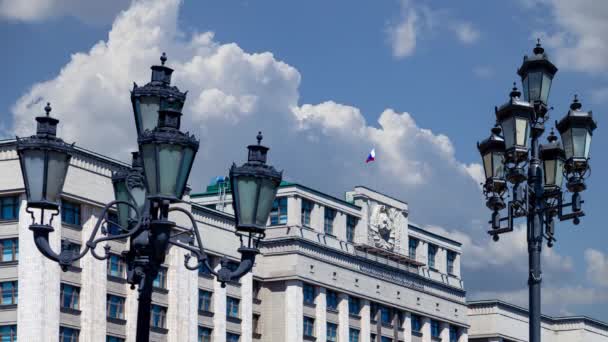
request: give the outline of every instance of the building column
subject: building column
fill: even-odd
[[[327,313],[326,306],[326,289],[323,287],[316,287],[315,306],[316,313],[315,318],[315,334],[316,340],[321,341],[325,341],[327,337],[326,336],[326,320]]]
[[[98,260],[89,251],[81,260],[81,289],[80,294],[81,320],[81,330],[79,336],[79,341],[84,342],[104,342],[106,339],[106,319],[106,303],[107,283],[107,262]],[[88,218],[83,224],[81,233],[82,235],[81,241],[87,241],[101,213],[101,209],[88,206],[82,206],[83,210],[83,218]],[[103,245],[99,244],[95,250],[98,255],[104,255]]]
[[[286,282],[285,297],[285,340],[288,341],[299,342],[303,341],[303,286],[301,281],[297,280],[290,280]]]
[[[18,228],[19,248],[19,255],[17,325],[17,341],[45,341],[58,339],[59,333],[60,299],[60,268],[57,263],[46,258],[38,251],[33,239],[33,233],[29,230],[29,226],[32,222],[30,214],[25,211],[26,207],[25,197],[23,194],[20,208]],[[60,252],[61,226],[61,218],[59,214],[54,219],[52,225],[55,231],[49,234],[50,245],[56,252]],[[37,222],[41,219],[39,211],[34,209]],[[49,219],[47,214],[44,219]]]
[[[242,276],[240,280],[241,284],[241,335],[240,342],[252,342],[253,334],[252,324],[253,314],[253,274],[254,273],[250,272]]]
[[[213,320],[213,342],[225,342],[226,338],[226,288],[221,286],[221,283],[217,281],[213,281],[213,313],[214,311]],[[218,263],[215,269],[216,273],[221,267],[221,263]]]
[[[403,329],[404,340],[407,341],[411,341],[412,339],[411,320],[411,313],[409,312],[404,312],[404,319],[403,324],[401,328]]]
[[[338,211],[334,219],[333,228],[333,235],[334,235],[339,239],[345,241],[347,240],[346,233],[347,214],[346,214],[342,212]]]
[[[175,246],[171,246],[164,262],[168,265],[167,276],[168,299],[167,320],[167,327],[169,331],[167,338],[167,342],[196,341],[198,334],[198,275],[196,271],[192,271],[187,269],[184,264],[184,258],[188,251]]]
[[[287,221],[287,225],[292,226],[301,225],[301,208],[302,198],[294,196],[287,197],[287,215],[288,213]]]
[[[460,334],[458,340],[458,342],[468,342],[468,330],[465,328],[461,328],[460,330]]]
[[[449,342],[450,336],[450,331],[449,327],[450,327],[449,323],[445,322],[441,322],[440,325],[440,335],[441,341]]]
[[[422,317],[421,319],[422,323],[421,334],[422,332],[422,342],[430,342],[432,341],[431,336],[431,322],[430,318],[426,317]]]
[[[360,342],[370,342],[371,327],[370,320],[371,319],[370,314],[370,301],[366,299],[361,299],[360,322],[361,326],[360,327]]]
[[[343,293],[339,293],[339,302],[338,306],[339,316],[338,337],[338,341],[349,341],[349,304],[348,295]]]
[[[126,337],[125,342],[135,342],[136,340],[137,321],[138,305],[138,292],[137,288],[131,289],[129,284],[127,284],[127,293],[125,303],[125,308],[126,328],[125,326],[126,333]]]

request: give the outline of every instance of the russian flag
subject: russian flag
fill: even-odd
[[[366,164],[367,163],[374,161],[375,161],[375,149],[372,149],[368,155],[366,160]]]

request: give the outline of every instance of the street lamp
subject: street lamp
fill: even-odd
[[[495,110],[497,120],[502,129],[505,145],[500,144],[500,130],[494,129],[491,137],[478,144],[486,174],[486,182],[484,188],[488,208],[492,211],[491,228],[488,232],[495,241],[499,241],[499,235],[513,231],[514,220],[523,217],[527,218],[527,238],[529,257],[529,341],[540,342],[541,299],[541,255],[542,243],[546,239],[549,248],[555,241],[555,217],[561,221],[572,220],[574,224],[580,224],[580,217],[585,215],[582,210],[580,193],[586,189],[584,181],[588,174],[589,150],[592,133],[596,126],[591,113],[582,111],[582,106],[576,96],[566,116],[555,124],[563,140],[563,148],[553,130],[548,137],[548,143],[539,146],[539,140],[543,135],[548,117],[548,99],[551,85],[557,69],[550,61],[539,41],[534,49],[534,56],[526,56],[518,72],[523,83],[524,100],[519,99],[521,94],[514,85],[509,102]],[[564,204],[565,190],[571,193],[571,201]],[[565,176],[567,180],[566,190],[561,187]],[[505,205],[504,198],[509,192],[511,198]],[[501,217],[502,209],[507,209],[507,216]],[[503,150],[505,158],[497,165]],[[509,184],[503,183],[503,172]],[[570,208],[571,213],[564,213],[564,208]]]
[[[27,211],[33,219],[29,229],[33,231],[35,244],[42,254],[59,264],[64,272],[75,261],[80,259],[90,250],[94,257],[101,260],[109,258],[110,246],[104,246],[105,254],[99,254],[95,249],[101,242],[129,238],[129,249],[124,254],[127,266],[127,282],[133,287],[138,286],[137,342],[149,342],[152,286],[171,244],[191,252],[185,256],[185,267],[193,271],[205,266],[225,286],[225,282],[237,280],[252,269],[260,242],[264,237],[264,229],[283,174],[266,163],[268,148],[261,145],[262,135],[258,133],[258,144],[249,146],[249,161],[240,167],[232,166],[230,170],[237,235],[241,241],[241,260],[236,269],[229,267],[227,258],[222,259],[221,267],[216,273],[209,263],[195,219],[188,210],[172,204],[181,202],[199,144],[193,135],[179,131],[185,94],[170,86],[170,77],[173,70],[165,66],[166,58],[164,52],[161,58],[162,66],[152,66],[152,82],[141,88],[135,86],[131,94],[138,137],[139,152],[133,152],[132,167],[117,171],[111,176],[116,200],[105,205],[83,249],[79,251],[65,249],[58,253],[51,248],[48,235],[53,231],[52,220],[60,211],[60,197],[71,157],[75,152],[74,147],[56,137],[57,119],[50,117],[50,104],[45,107],[46,115],[37,117],[37,134],[27,138],[17,138],[17,146],[27,197]],[[170,212],[179,212],[187,216],[191,223],[189,227],[180,226],[169,219]],[[118,223],[108,220],[109,211],[117,211]],[[111,235],[107,228],[110,223],[119,227]],[[192,258],[196,258],[196,264],[189,263]],[[52,214],[45,218],[45,211]],[[34,210],[40,210],[37,218]]]

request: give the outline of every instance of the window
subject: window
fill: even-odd
[[[2,292],[2,300],[1,305],[12,305],[18,303],[18,281],[9,281],[0,283],[0,287]]]
[[[80,208],[80,204],[64,200],[62,200],[61,213],[62,223],[79,226],[81,225]]]
[[[417,239],[410,237],[408,243],[408,255],[410,259],[415,260],[416,258],[416,250],[419,242]]]
[[[403,327],[403,326],[405,322],[405,313],[401,311],[396,311],[398,323],[399,328]]]
[[[125,298],[120,296],[112,295],[107,295],[107,317],[117,319],[125,319],[124,312],[125,302]]]
[[[160,267],[157,275],[153,282],[153,287],[164,289],[166,289],[167,273],[167,268],[163,267]]]
[[[61,283],[61,290],[60,294],[61,298],[61,307],[75,310],[79,310],[79,296],[80,288],[78,287]]]
[[[350,328],[349,329],[349,342],[359,342],[360,331],[358,329]]]
[[[227,317],[238,318],[239,316],[239,304],[240,300],[236,298],[231,297],[227,297],[226,308],[226,313]]]
[[[458,342],[459,335],[458,332],[458,327],[451,325],[450,324],[449,331],[449,342]]]
[[[314,319],[310,317],[304,316],[303,321],[303,335],[309,337],[314,337]]]
[[[357,225],[357,218],[353,217],[354,216],[347,215],[346,238],[347,237],[347,242],[354,242],[356,223]]]
[[[167,309],[168,308],[157,305],[152,304],[151,311],[151,323],[150,325],[155,328],[165,328],[166,320],[166,315]]]
[[[226,335],[226,342],[238,342],[240,338],[240,335],[228,332]]]
[[[311,224],[311,215],[314,204],[310,201],[302,198],[301,217],[302,225],[305,226],[310,226]]]
[[[434,337],[439,337],[440,335],[440,326],[439,321],[433,320],[431,320],[431,336]]]
[[[260,321],[260,315],[258,314],[253,314],[252,317],[252,331],[254,334],[258,334],[260,333],[260,329],[259,325]]]
[[[19,247],[17,237],[12,239],[6,239],[0,240],[0,252],[2,256],[2,262],[18,261],[18,257]]]
[[[125,338],[118,337],[114,336],[107,335],[106,340],[106,342],[125,342]]]
[[[270,213],[270,225],[279,225],[287,223],[287,197],[281,197],[274,200],[272,209]]]
[[[315,289],[313,285],[305,284],[303,286],[303,293],[304,303],[307,304],[314,304],[315,296]]]
[[[412,314],[411,317],[411,330],[415,332],[420,332],[421,330],[421,317],[417,315]]]
[[[392,326],[392,309],[381,305],[380,310],[380,314],[381,324],[385,326]]]
[[[334,219],[336,215],[336,211],[334,209],[327,207],[325,207],[324,214],[324,232],[327,234],[333,234],[333,225]]]
[[[253,280],[252,285],[252,298],[255,299],[259,300],[260,298],[261,283],[259,281]]]
[[[379,306],[377,303],[373,302],[371,302],[370,305],[370,321],[375,322],[377,321],[377,315],[379,311]]]
[[[326,328],[326,337],[328,342],[336,342],[337,340],[337,325],[333,323],[327,323]]]
[[[107,222],[106,227],[107,231],[110,236],[118,235],[125,232],[123,232],[118,224],[119,220],[118,221],[118,216],[116,213],[112,212],[108,212],[107,215]]]
[[[326,308],[329,310],[337,310],[338,304],[338,295],[335,291],[327,290],[326,293]]]
[[[201,264],[199,267],[198,272],[199,276],[211,276],[211,272],[210,271],[205,264]],[[210,266],[213,267],[214,263],[214,256],[210,255],[208,255],[207,258],[207,260]]]
[[[60,342],[78,342],[79,336],[79,330],[71,328],[60,326],[59,341]]]
[[[198,330],[198,342],[211,342],[212,333],[212,329],[207,327],[200,327],[199,325]]]
[[[435,268],[435,258],[437,250],[437,248],[435,245],[429,244],[428,245],[428,266],[431,268]]]
[[[124,258],[118,255],[114,254],[110,254],[110,256],[108,259],[107,271],[110,276],[121,278],[125,278],[125,274],[126,264]]]
[[[447,254],[447,270],[448,274],[454,274],[454,262],[456,258],[456,253],[452,251],[448,251]]]
[[[19,212],[19,196],[10,196],[6,197],[0,197],[0,220],[17,220]]]
[[[355,297],[349,296],[348,300],[349,302],[349,314],[358,316],[360,313],[360,299]]]
[[[381,338],[381,342],[391,342],[393,341],[392,338],[386,337],[387,336],[382,336]]]
[[[0,326],[0,341],[5,342],[17,342],[17,326],[15,325],[3,325],[5,326]]]
[[[61,245],[61,250],[64,251],[70,251],[73,253],[72,254],[76,255],[80,254],[81,245],[78,243],[72,242],[68,240],[62,240]],[[75,260],[72,264],[72,266],[79,267],[80,263],[80,260]]]
[[[200,311],[211,312],[212,298],[212,292],[204,290],[199,289],[199,295],[198,310]]]

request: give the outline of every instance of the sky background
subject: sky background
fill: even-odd
[[[365,185],[409,202],[411,221],[464,243],[463,272],[469,299],[499,298],[527,307],[527,250],[523,225],[494,244],[485,232],[490,214],[485,208],[479,185],[482,176],[476,142],[486,137],[495,120],[494,107],[505,102],[524,54],[530,54],[538,36],[559,70],[550,95],[552,121],[563,117],[574,94],[579,94],[584,109],[593,109],[599,127],[592,142],[592,176],[584,194],[586,216],[577,228],[567,221],[558,225],[556,247],[543,250],[543,311],[553,315],[588,315],[608,322],[608,236],[604,222],[606,181],[608,135],[602,132],[608,97],[608,3],[599,0],[428,1],[419,0],[351,1],[300,1],[266,0],[262,1],[126,0],[90,1],[66,0],[0,0],[0,58],[5,82],[0,93],[0,131],[5,138],[33,134],[33,117],[42,113],[45,102],[52,102],[53,115],[61,120],[59,133],[65,140],[125,161],[136,145],[129,93],[134,81],[141,86],[149,81],[149,68],[165,50],[175,71],[172,83],[189,92],[182,127],[201,139],[201,146],[190,181],[195,192],[202,191],[213,176],[225,175],[231,162],[245,159],[245,146],[254,141],[257,130],[263,130],[272,165],[285,170],[286,178],[340,197],[355,185]],[[367,165],[363,162],[371,149],[376,148],[376,162]]]

